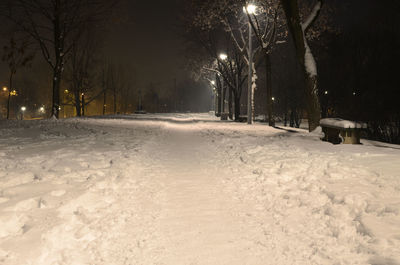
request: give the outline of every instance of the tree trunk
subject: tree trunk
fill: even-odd
[[[304,32],[300,20],[298,4],[297,0],[281,0],[282,5],[285,12],[286,18],[290,32],[294,41],[297,58],[302,70],[305,80],[305,90],[307,106],[307,112],[309,127],[309,131],[313,131],[317,126],[318,128],[321,115],[320,105],[318,97],[318,91],[317,76],[315,62],[310,49],[305,38]]]
[[[85,96],[83,92],[82,94],[82,98],[81,102],[82,110],[82,116],[85,116]]]
[[[240,103],[240,99],[241,99],[237,92],[235,92],[234,95],[234,107],[235,117],[235,121],[239,121],[240,119],[240,112],[241,108]]]
[[[113,96],[114,110],[114,114],[118,113],[117,112],[117,104],[116,89],[115,85],[114,83],[113,92]]]
[[[287,124],[287,111],[285,108],[284,119],[284,125],[286,128]]]
[[[58,119],[59,118],[60,104],[60,88],[61,72],[59,72],[55,70],[53,74],[53,97],[52,102],[53,100],[52,112],[52,116]]]
[[[106,111],[106,90],[104,90],[103,97],[103,115],[105,115]]]
[[[271,68],[271,63],[270,56],[269,54],[265,54],[266,74],[266,82],[267,102],[267,114],[268,122],[269,126],[275,126],[275,123],[273,117],[273,110],[272,91],[272,87]]]
[[[63,37],[61,32],[60,13],[61,5],[60,0],[55,0],[54,4],[54,16],[53,20],[54,34],[54,42],[55,62],[53,70],[53,84],[52,113],[52,117],[59,118],[60,102],[60,86],[62,74],[63,64]]]
[[[13,72],[10,73],[9,83],[9,87],[7,105],[7,119],[9,119],[10,111],[10,103],[12,90],[13,82]]]
[[[228,88],[228,91],[229,95],[228,99],[229,117],[230,120],[233,120],[233,90],[230,88]]]
[[[293,108],[291,109],[290,120],[290,127],[294,127],[295,121],[294,123],[295,117],[295,111],[297,111]]]
[[[222,95],[221,102],[221,114],[224,113],[225,113],[225,102],[226,94],[225,83],[223,79],[223,78],[222,76],[221,87],[221,97]]]
[[[218,116],[218,110],[219,112],[218,103],[218,99],[217,88],[214,92],[214,108],[215,112],[214,110],[215,113],[214,113],[217,118]]]
[[[217,105],[216,116],[219,117],[221,116],[222,110],[221,97],[222,91],[222,87],[221,82],[218,76],[216,76],[217,84]]]
[[[80,92],[79,90],[75,90],[74,92],[75,102],[76,116],[81,117],[81,105],[80,96]]]

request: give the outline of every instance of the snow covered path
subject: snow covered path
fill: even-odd
[[[57,121],[0,122],[0,265],[31,264],[238,264],[400,264],[400,149],[395,146],[376,147],[384,144],[364,141],[362,146],[336,146],[319,141],[317,136],[298,130],[292,132],[270,128],[264,125],[248,126],[244,124],[222,123],[207,114],[165,115],[126,116],[115,119],[76,119]]]

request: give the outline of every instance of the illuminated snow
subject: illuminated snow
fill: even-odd
[[[363,140],[364,145],[333,145],[319,140],[319,133],[308,133],[302,129],[274,128],[259,124],[252,125],[222,122],[207,114],[165,114],[161,115],[131,115],[99,118],[38,121],[0,121],[0,263],[6,265],[37,264],[64,264],[231,264],[396,264],[400,263],[400,150],[397,146]]]

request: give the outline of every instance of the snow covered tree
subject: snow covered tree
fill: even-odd
[[[272,92],[271,70],[272,66],[270,57],[273,50],[277,43],[283,42],[286,37],[286,32],[283,26],[284,24],[281,18],[280,11],[281,13],[280,2],[276,0],[259,0],[261,1],[251,2],[256,8],[255,12],[250,13],[245,9],[248,20],[252,28],[255,37],[262,51],[260,55],[264,57],[266,70],[266,82],[265,80],[267,99],[267,116],[269,125],[274,127]],[[242,0],[242,4],[245,6],[249,5],[249,1]]]
[[[248,34],[247,18],[243,11],[243,1],[239,0],[226,0],[210,1],[212,0],[202,1],[194,0],[192,3],[192,8],[196,11],[193,16],[193,25],[203,31],[212,31],[225,32],[230,38],[230,45],[234,47],[247,67],[250,68],[248,46],[249,41]],[[256,84],[255,82],[257,78],[256,71],[257,60],[256,59],[251,67],[253,68],[251,80],[251,92],[253,92],[256,88]],[[251,110],[248,114],[249,117],[254,117],[254,93],[250,94],[253,95],[248,102],[249,107]],[[251,56],[255,58],[259,58],[258,54],[263,50],[259,46],[252,50]],[[226,64],[216,56],[216,58],[223,67],[224,69],[228,69]],[[248,121],[253,122],[252,118]]]
[[[298,4],[298,0],[281,0],[282,5],[285,12],[288,27],[294,42],[298,62],[300,63],[305,80],[306,81],[305,90],[307,105],[307,111],[309,126],[309,131],[313,131],[319,124],[321,113],[320,104],[318,96],[317,66],[306,37],[307,32],[318,17],[324,0],[318,0],[311,12],[304,22],[301,22]]]
[[[250,2],[243,0],[236,0],[200,1],[192,0],[192,8],[198,11],[192,16],[194,25],[198,26],[201,30],[215,30],[217,29],[225,31],[230,37],[232,44],[242,57],[248,69],[252,66],[252,76],[249,82],[250,91],[248,91],[248,113],[250,124],[254,117],[254,91],[256,90],[257,68],[261,61],[265,60],[267,71],[266,85],[267,85],[267,98],[269,124],[273,126],[272,107],[271,62],[269,57],[275,44],[280,38],[285,36],[279,14],[280,10],[279,5],[280,2],[276,0],[260,0],[251,2],[256,7],[256,12],[250,12],[245,8]],[[253,48],[249,55],[249,44],[251,40]],[[249,34],[249,22],[252,29],[251,37]],[[250,66],[250,57],[252,57],[252,65]]]

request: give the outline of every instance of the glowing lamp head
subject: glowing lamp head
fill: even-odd
[[[275,101],[275,97],[270,98],[273,100],[271,101]]]
[[[215,81],[214,80],[210,82],[212,83],[210,84],[215,85]]]
[[[250,14],[255,14],[257,8],[256,6],[252,4],[249,4],[245,7],[243,7],[244,12]]]
[[[229,57],[225,54],[221,54],[220,53],[219,58],[224,61],[225,60]]]
[[[324,94],[327,95],[328,93],[328,91],[325,91]]]
[[[3,87],[3,90],[4,92],[8,90],[8,88],[7,87]]]
[[[21,111],[24,111],[22,112],[26,111],[26,107],[24,106],[22,106],[21,109]]]
[[[45,108],[44,107],[40,107],[39,112],[44,113],[45,112]]]

